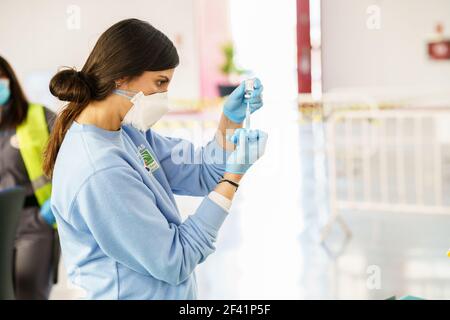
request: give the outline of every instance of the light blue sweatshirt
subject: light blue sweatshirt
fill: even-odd
[[[209,198],[205,197],[198,209],[183,222],[172,194],[199,196],[205,196],[214,188],[224,172],[226,154],[214,139],[204,147],[194,150],[194,146],[185,140],[163,137],[150,130],[145,134],[129,126],[124,126],[118,131],[107,131],[94,126],[74,123],[68,131],[58,154],[53,177],[52,208],[56,218],[60,237],[63,258],[70,280],[76,285],[86,290],[88,299],[195,299],[197,287],[194,268],[215,250],[214,244],[220,227],[227,215],[227,211]],[[181,164],[179,160],[180,155],[185,159]]]

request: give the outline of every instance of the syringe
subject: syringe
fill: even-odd
[[[250,129],[250,117],[251,113],[250,106],[250,100],[249,100],[252,96],[254,89],[254,80],[252,79],[248,79],[246,80],[245,81],[245,87],[244,100],[245,98],[247,104],[246,108],[245,127],[246,129]]]

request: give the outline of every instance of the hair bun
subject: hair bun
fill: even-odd
[[[80,103],[86,103],[90,101],[93,95],[92,88],[92,80],[87,75],[80,71],[71,68],[69,69],[65,69],[60,71],[54,75],[50,82],[49,88],[51,93],[60,100],[65,101]]]

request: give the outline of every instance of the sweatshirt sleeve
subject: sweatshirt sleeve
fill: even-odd
[[[199,196],[205,196],[214,189],[220,179],[223,175],[225,170],[226,160],[230,153],[224,150],[214,139],[205,146],[196,149],[193,144],[185,140],[177,138],[164,137],[150,130],[146,134],[146,138],[155,151],[157,157],[165,173],[173,193],[180,195]]]
[[[154,194],[143,182],[138,174],[133,169],[123,166],[98,171],[81,188],[73,205],[71,219],[81,218],[95,239],[99,246],[106,254],[120,263],[138,272],[149,275],[173,285],[178,285],[187,279],[197,265],[205,260],[208,255],[215,251],[214,243],[219,229],[227,215],[225,210],[206,196],[194,214],[190,216],[181,224],[170,223],[156,206],[156,200]]]

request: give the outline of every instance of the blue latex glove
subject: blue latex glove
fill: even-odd
[[[237,174],[245,174],[248,169],[264,154],[268,136],[264,131],[258,130],[237,129],[230,139],[231,142],[237,145],[234,151],[227,160],[225,172]]]
[[[55,218],[52,212],[51,207],[50,200],[47,200],[42,206],[40,210],[41,217],[50,225],[53,226],[56,222]]]
[[[250,109],[251,113],[257,110],[263,106],[262,96],[263,86],[258,78],[255,78],[254,83],[254,90],[251,97],[248,99],[244,99],[245,89],[245,82],[242,82],[230,95],[225,103],[223,111],[226,117],[232,121],[236,123],[242,123],[245,118],[247,105],[247,101],[251,102],[250,103]]]

